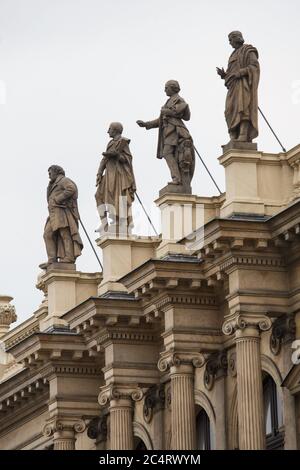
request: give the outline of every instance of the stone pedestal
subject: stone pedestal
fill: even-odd
[[[185,244],[176,243],[185,237],[190,236],[192,242],[195,237],[193,233],[196,229],[200,230],[204,225],[204,205],[197,196],[193,195],[183,194],[165,193],[155,201],[161,212],[161,233],[162,240],[156,252],[157,258],[162,258],[169,254],[189,254],[189,251]],[[198,236],[202,236],[199,231]]]
[[[227,152],[229,150],[234,150],[232,149],[240,150],[245,151],[243,150],[250,151],[248,150],[253,151],[251,150],[257,151],[257,143],[249,142],[244,142],[233,140],[224,145],[222,145],[223,153]]]
[[[260,450],[265,449],[265,432],[264,411],[262,381],[261,359],[260,348],[260,330],[268,330],[271,326],[271,321],[267,316],[256,314],[241,314],[237,313],[226,320],[223,326],[223,332],[228,335],[235,332],[236,342],[237,383],[238,416],[239,418],[239,448],[242,450]]]
[[[67,323],[61,318],[64,314],[89,297],[97,295],[97,286],[101,278],[100,273],[83,273],[76,271],[75,265],[68,264],[67,270],[61,263],[52,264],[43,275],[39,277],[37,287],[47,295],[48,303],[48,314],[40,323],[40,331],[47,331],[52,328],[66,327]]]
[[[137,236],[119,237],[105,236],[100,238],[96,241],[97,245],[103,250],[103,278],[98,288],[98,295],[102,295],[108,292],[128,292],[124,285],[118,282],[120,278],[148,260],[154,257],[155,249],[159,242],[159,237],[145,237]]]
[[[224,153],[219,159],[220,164],[224,166],[225,170],[226,184],[226,199],[221,209],[221,217],[226,217],[234,215],[271,216],[277,213],[289,204],[289,203],[300,195],[300,179],[299,175],[300,161],[300,147],[299,145],[285,153],[273,154],[260,152],[251,148],[245,144],[245,149],[235,148],[235,145],[224,146]]]

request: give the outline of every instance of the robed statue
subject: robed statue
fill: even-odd
[[[191,115],[189,106],[179,94],[180,88],[179,83],[175,80],[169,80],[165,85],[165,94],[169,97],[167,101],[161,109],[159,118],[154,120],[145,122],[140,120],[136,121],[138,125],[147,129],[158,128],[159,130],[157,152],[157,158],[166,160],[168,166],[170,171],[172,180],[168,185],[176,185],[181,187],[182,192],[190,192],[190,184],[194,173],[195,163],[195,158],[193,142],[192,138],[184,122],[189,121]]]
[[[117,234],[130,234],[133,225],[132,214],[132,204],[134,199],[136,188],[135,180],[132,162],[132,157],[129,146],[130,140],[122,136],[123,128],[122,124],[118,122],[114,122],[109,125],[108,133],[111,139],[108,144],[106,151],[102,153],[103,158],[100,163],[96,181],[97,190],[95,195],[97,206],[101,220],[101,224],[99,232],[103,234],[108,231]],[[111,223],[109,224],[108,216]]]
[[[231,141],[244,142],[250,142],[258,136],[258,88],[260,72],[260,68],[258,60],[258,52],[256,48],[251,45],[244,44],[244,39],[241,32],[234,31],[229,34],[229,42],[234,49],[229,59],[227,70],[217,68],[217,72],[224,81],[225,85],[228,90],[226,99],[225,116]]]
[[[70,179],[66,177],[63,168],[57,165],[51,165],[48,171],[50,181],[47,190],[48,209],[49,213],[44,230],[44,240],[48,257],[48,261],[39,266],[43,269],[47,269],[52,263],[66,263],[71,264],[75,263],[76,258],[80,255],[83,248],[83,244],[79,233],[78,226],[80,218],[77,205],[78,191],[76,184]]]

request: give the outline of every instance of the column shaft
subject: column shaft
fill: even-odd
[[[253,327],[237,331],[236,349],[237,353],[237,379],[238,401],[239,437],[239,445],[241,450],[259,450],[265,448],[265,435],[264,412],[260,348],[259,330]]]
[[[112,400],[110,406],[110,450],[133,450],[133,442],[132,405],[131,400],[119,399],[121,400]]]
[[[172,449],[177,450],[196,450],[196,433],[195,414],[194,391],[194,372],[192,366],[179,366],[171,368],[171,387],[172,409],[171,421],[172,431]],[[174,373],[174,368],[177,371]]]
[[[75,450],[75,436],[73,431],[59,431],[54,434],[54,450]]]

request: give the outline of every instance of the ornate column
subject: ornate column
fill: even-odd
[[[258,450],[265,449],[265,430],[261,364],[260,345],[260,331],[265,331],[271,328],[272,322],[266,315],[253,313],[246,313],[236,312],[232,315],[229,315],[225,321],[223,327],[224,334],[229,335],[235,333],[236,343],[237,388],[238,404],[239,430],[239,446],[241,450]]]
[[[199,367],[203,366],[205,359],[203,355],[199,353],[168,353],[163,354],[158,364],[159,371],[164,372],[170,367],[172,411],[171,418],[172,442],[172,450],[195,450],[196,446],[196,428],[194,392],[194,367]]]
[[[98,398],[100,406],[106,406],[109,401],[110,421],[110,450],[133,450],[133,425],[132,421],[133,409],[133,403],[142,399],[143,397],[143,391],[137,386],[116,385],[110,384],[110,385],[102,387]]]
[[[65,418],[59,419],[59,418],[50,421],[43,429],[43,434],[48,437],[53,436],[54,450],[75,450],[75,442],[76,438],[75,434],[80,433],[84,431],[86,426],[83,420],[74,418]]]

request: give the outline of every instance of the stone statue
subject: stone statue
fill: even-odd
[[[224,81],[228,90],[227,94],[226,103],[225,115],[231,142],[242,142],[251,143],[254,138],[258,136],[258,101],[257,94],[260,72],[257,49],[250,45],[244,43],[244,39],[241,32],[234,31],[229,34],[229,42],[235,51],[230,56],[227,70],[217,68],[217,72]]]
[[[172,180],[168,185],[179,185],[178,192],[191,192],[190,184],[194,173],[195,161],[195,157],[192,137],[191,136],[183,121],[188,121],[190,118],[190,110],[188,104],[179,95],[180,87],[178,82],[174,80],[170,80],[165,85],[165,91],[169,98],[161,110],[159,118],[152,121],[145,122],[140,120],[136,121],[138,125],[147,129],[159,128],[159,132],[157,154],[157,158],[166,160],[171,174]]]
[[[117,232],[126,234],[130,232],[133,224],[131,207],[134,200],[134,196],[136,189],[135,180],[132,163],[132,156],[129,147],[130,140],[122,136],[123,128],[122,124],[118,122],[114,122],[109,125],[108,133],[111,138],[107,146],[106,151],[102,153],[103,157],[100,163],[96,182],[97,190],[95,196],[97,205],[101,220],[100,233],[105,232],[112,228]],[[109,226],[107,216],[109,216],[113,223]]]
[[[65,172],[60,166],[52,165],[48,170],[50,180],[47,191],[47,196],[49,215],[47,219],[44,231],[44,237],[48,258],[48,262],[41,264],[39,268],[46,269],[52,264],[58,262],[63,263],[74,263],[76,259],[81,253],[83,245],[78,229],[79,215],[77,203],[78,195],[77,185],[71,180],[65,176]]]

